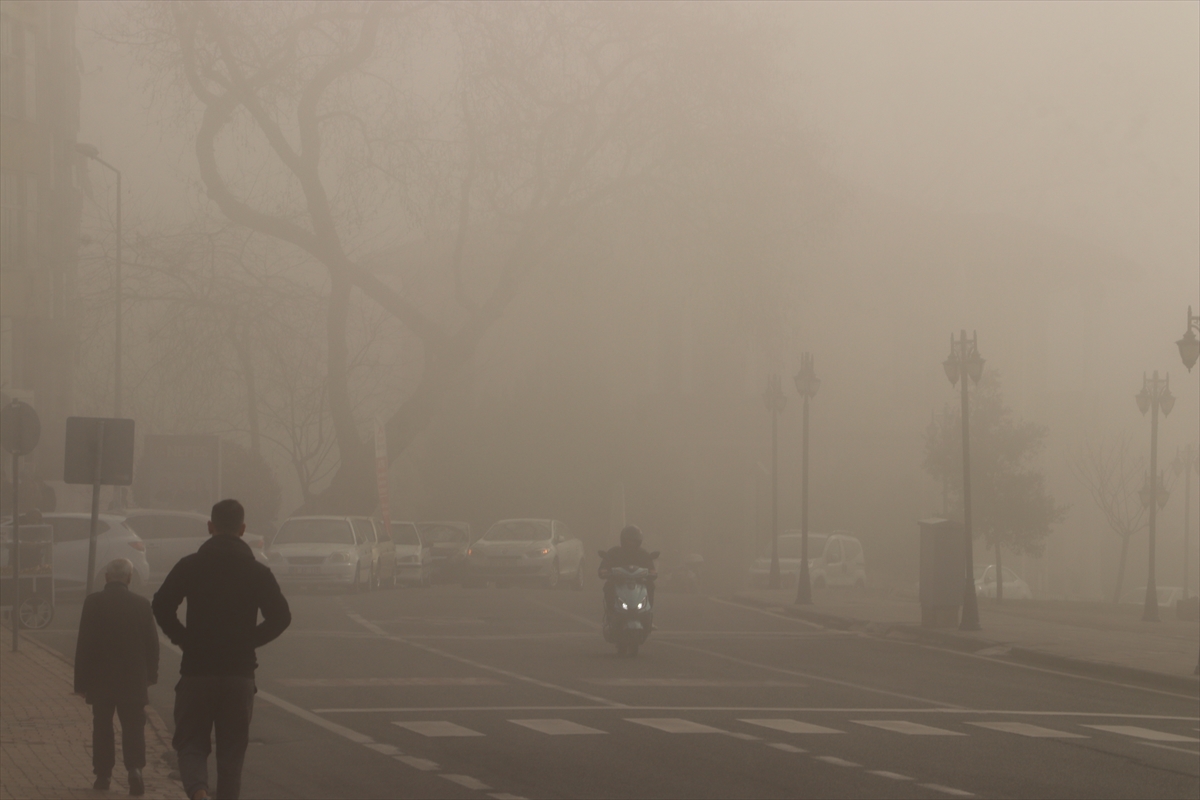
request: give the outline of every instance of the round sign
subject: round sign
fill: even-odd
[[[26,455],[36,447],[40,437],[40,421],[36,412],[30,405],[15,399],[12,403],[0,409],[0,441],[4,449],[15,455]]]

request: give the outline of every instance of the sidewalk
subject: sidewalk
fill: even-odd
[[[870,633],[918,639],[973,652],[990,649],[989,654],[1056,669],[1194,693],[1200,690],[1200,680],[1193,674],[1200,656],[1200,623],[1173,619],[1173,610],[1163,608],[1161,623],[1142,623],[1140,619],[1103,613],[1095,608],[1070,609],[1014,600],[999,608],[991,600],[980,599],[981,632],[962,632],[955,629],[932,629],[920,627],[920,606],[915,599],[880,597],[833,590],[815,591],[813,606],[794,606],[794,590],[747,590],[732,598],[748,604],[776,608],[785,614],[833,628],[858,628]]]
[[[91,710],[80,697],[72,696],[73,670],[60,656],[23,636],[18,653],[11,652],[11,630],[6,626],[0,629],[0,798],[91,798],[129,796],[125,770],[121,764],[119,722],[113,719],[117,730],[117,762],[111,788],[106,794],[92,790],[91,741]],[[168,778],[169,770],[161,755],[170,751],[168,730],[153,707],[147,707],[147,766],[143,771],[147,798],[184,798],[180,784]]]

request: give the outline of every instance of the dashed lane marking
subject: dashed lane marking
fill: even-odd
[[[392,721],[395,725],[426,737],[470,737],[483,736],[484,734],[458,725],[448,721]]]
[[[508,721],[517,725],[548,735],[573,735],[606,734],[606,732],[564,719],[512,719]]]
[[[442,773],[440,777],[451,782],[455,783],[468,789],[479,791],[485,791],[492,788],[478,779],[466,775]]]
[[[418,770],[425,771],[437,771],[441,767],[435,762],[427,759],[411,756],[398,755],[393,757],[398,761]]]
[[[1159,742],[1177,742],[1200,743],[1200,739],[1135,726],[1117,725],[1083,725],[1086,727],[1127,736]]]
[[[967,722],[966,724],[992,730],[1034,738],[1089,738],[1083,735],[1051,729],[1026,723],[1002,721],[1003,722]]]
[[[914,779],[907,776],[897,773],[884,770],[872,770],[868,773],[874,775],[892,780],[901,781],[909,781]]]
[[[499,686],[506,685],[501,681],[487,677],[391,677],[385,678],[375,677],[373,678],[282,678],[277,681],[282,685],[294,688],[304,688],[317,687],[321,688],[398,687],[412,686],[417,687],[431,687],[448,686],[452,687],[475,686]]]
[[[824,626],[817,623],[765,609],[712,597],[707,598],[712,602],[735,607],[739,609],[748,611],[794,623],[798,623],[816,629],[824,629]]]
[[[873,727],[904,735],[966,736],[966,733],[958,732],[903,720],[853,720],[857,724]]]
[[[814,759],[822,762],[844,767],[859,768],[863,765],[833,756],[814,756]]]
[[[366,743],[366,747],[382,754],[391,756],[402,755],[398,749],[393,745],[377,742]]]
[[[669,733],[695,734],[700,733],[724,733],[721,729],[679,718],[626,718],[629,722],[654,728]]]
[[[972,797],[976,795],[969,792],[938,784],[930,783],[920,783],[919,786],[948,795],[960,797]]]
[[[1142,745],[1186,754],[1194,756],[1200,756],[1200,751],[1186,749],[1158,743],[1154,742],[1138,742]]]
[[[489,705],[485,706],[387,707],[378,706],[364,707],[316,708],[311,713],[324,714],[378,713],[422,713],[552,711],[603,711],[627,713],[631,711],[765,713],[898,714],[992,715],[1100,719],[1117,719],[1151,721],[1194,722],[1194,716],[1062,711],[996,709],[885,707],[800,707],[796,706],[776,707],[747,706],[575,705]]]
[[[813,724],[790,719],[742,719],[738,721],[787,733],[802,734],[839,734],[844,732],[835,729]]]
[[[768,743],[768,746],[781,751],[791,753],[805,753],[805,750],[786,743],[771,742],[773,743]]]
[[[741,680],[722,680],[695,678],[584,678],[583,682],[595,685],[614,687],[709,688],[804,688],[805,684],[794,682],[766,680],[761,681]]]

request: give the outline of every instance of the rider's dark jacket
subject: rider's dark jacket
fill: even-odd
[[[607,551],[604,555],[599,568],[601,573],[600,577],[607,578],[605,571],[614,567],[642,567],[654,572],[654,562],[651,554],[641,547],[633,548],[627,548],[620,546],[616,546]]]

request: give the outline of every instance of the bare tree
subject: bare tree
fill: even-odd
[[[1120,538],[1121,547],[1117,578],[1113,593],[1113,602],[1117,604],[1121,595],[1129,544],[1132,537],[1147,527],[1147,509],[1143,506],[1139,493],[1139,484],[1145,469],[1142,457],[1131,455],[1128,439],[1123,437],[1116,440],[1094,444],[1088,441],[1071,461],[1072,472],[1085,487],[1104,516],[1110,530]]]

